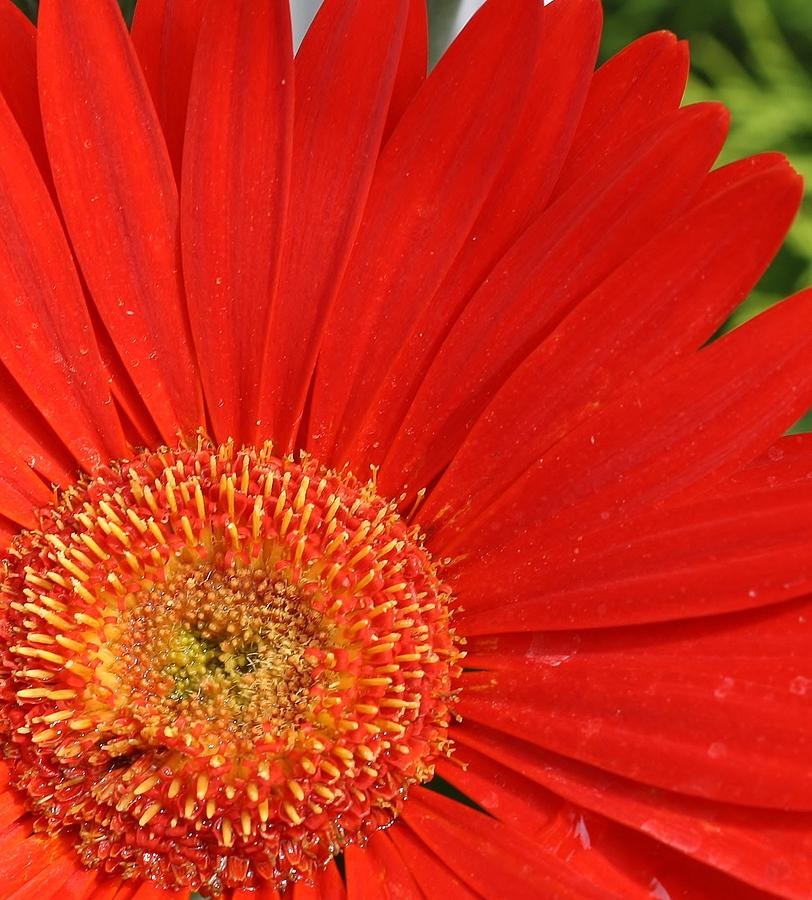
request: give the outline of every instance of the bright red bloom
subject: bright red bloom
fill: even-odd
[[[767,154],[711,171],[726,134],[726,113],[714,104],[679,109],[687,71],[687,50],[666,33],[642,38],[593,74],[601,17],[598,0],[489,0],[427,80],[423,0],[327,0],[294,61],[286,1],[187,3],[140,0],[130,40],[113,0],[43,0],[38,32],[5,0],[0,6],[0,524],[5,558],[0,619],[0,720],[5,746],[0,803],[0,869],[6,898],[182,898],[192,887],[233,898],[492,898],[809,897],[812,892],[812,607],[812,440],[781,435],[812,403],[812,294],[797,295],[708,347],[704,346],[769,265],[800,203],[800,180],[781,156]],[[434,770],[480,809],[435,790]],[[343,850],[346,882],[330,858]]]

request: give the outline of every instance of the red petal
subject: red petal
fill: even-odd
[[[558,900],[588,900],[594,898],[610,899],[610,894],[595,887],[569,868],[564,860],[551,856],[539,855],[537,843],[492,818],[459,803],[422,788],[413,791],[404,809],[403,820],[438,856],[457,875],[483,897],[501,900],[506,897],[554,897]]]
[[[184,271],[189,311],[214,433],[222,440],[232,436],[242,443],[254,440],[268,312],[276,282],[288,191],[292,121],[293,65],[288,0],[251,5],[217,0],[210,4],[202,24],[192,80],[183,166],[181,228]]]
[[[125,448],[123,434],[110,397],[85,300],[57,214],[23,136],[19,132],[7,106],[0,97],[0,359],[72,453],[78,464],[88,469],[100,461],[123,455]]]
[[[699,495],[752,459],[760,449],[778,436],[812,404],[812,376],[808,364],[812,331],[812,291],[787,300],[686,360],[668,367],[649,381],[631,389],[570,432],[504,493],[502,498],[482,516],[465,521],[464,545],[469,557],[460,573],[460,583],[472,597],[495,583],[514,585],[517,591],[530,587],[544,548],[559,546],[597,528],[632,517],[659,503]],[[435,537],[446,553],[458,540],[447,534]],[[533,560],[532,572],[523,562]]]
[[[812,608],[808,600],[760,611],[690,622],[586,632],[490,636],[470,640],[469,665],[494,670],[463,675],[458,713],[560,753],[637,781],[708,799],[775,809],[812,810],[812,775],[808,763],[812,740]]]
[[[465,771],[447,764],[440,767],[445,777],[486,808],[496,817],[534,840],[546,855],[565,860],[568,868],[614,898],[650,900],[658,883],[667,891],[661,896],[708,897],[732,896],[731,891],[745,890],[744,896],[752,896],[741,885],[713,873],[684,856],[603,817],[572,806],[551,794],[543,787],[463,745],[458,754],[466,763]],[[493,732],[496,744],[506,737]],[[729,889],[724,893],[719,889],[723,883]],[[692,890],[682,890],[688,882]]]
[[[471,496],[479,507],[486,507],[545,452],[598,407],[629,384],[652,376],[676,357],[695,350],[708,340],[734,307],[748,294],[779,248],[802,199],[798,179],[785,161],[770,160],[769,167],[753,174],[754,167],[735,165],[739,178],[713,194],[643,246],[591,293],[509,378],[472,429],[431,500],[430,508],[459,507]],[[544,404],[527,403],[527,397],[544,397]]]
[[[25,803],[22,792],[12,789],[5,789],[0,792],[0,832],[4,832],[11,826],[18,822],[26,813]]]
[[[172,891],[164,890],[149,882],[144,882],[132,895],[132,900],[186,900],[187,896],[187,891]],[[116,900],[118,900],[119,895],[117,893]]]
[[[535,842],[545,855],[565,859],[568,867],[575,873],[615,897],[622,897],[626,900],[650,900],[650,884],[657,871],[651,859],[643,859],[636,865],[627,860],[626,834],[618,835],[615,827],[597,841],[592,819],[537,784],[463,746],[457,756],[465,766],[464,770],[447,762],[438,767],[439,774],[506,825]]]
[[[203,422],[199,388],[182,305],[178,272],[178,216],[176,187],[160,128],[118,6],[113,0],[47,0],[40,6],[38,58],[40,95],[49,154],[59,198],[72,241],[93,299],[134,381],[166,439],[174,440],[178,429],[191,433]]]
[[[633,156],[621,148],[603,170],[580,182],[530,226],[485,281],[439,349],[381,472],[383,490],[397,496],[405,480],[416,490],[430,483],[448,462],[476,418],[499,387],[575,303],[591,291],[660,228],[682,212],[701,183],[722,144],[726,127],[726,115],[720,107],[706,105],[689,108],[651,129],[650,137]]]
[[[395,846],[386,833],[380,832],[372,837],[363,849],[353,845],[348,846],[344,854],[346,866],[347,892],[349,900],[423,900],[424,896],[402,859]]]
[[[403,41],[408,9],[407,0],[383,0],[372,5],[364,0],[326,0],[310,29],[296,58],[296,108],[289,218],[279,288],[271,314],[261,418],[267,424],[262,430],[284,449],[292,448],[316,360],[320,337],[357,232],[375,167]]]
[[[438,896],[448,900],[476,900],[481,896],[471,889],[452,872],[435,853],[428,848],[404,822],[400,821],[390,833],[392,840],[396,845],[405,863],[418,885],[427,897]]]
[[[545,557],[534,584],[502,593],[462,594],[465,611],[456,619],[459,630],[465,634],[615,626],[678,619],[763,606],[812,592],[812,560],[807,549],[812,545],[812,484],[807,480],[799,484],[716,495],[699,502],[636,517],[605,530],[590,533],[566,550],[554,550]]]
[[[315,876],[313,887],[300,882],[295,884],[293,888],[293,900],[346,900],[346,891],[340,874],[336,865],[332,862]]]
[[[408,0],[409,8],[403,45],[386,124],[384,131],[384,142],[392,134],[410,103],[425,80],[428,67],[428,24],[427,5],[425,0]]]
[[[485,757],[469,749],[475,747],[507,766],[572,801],[636,829],[693,858],[720,869],[748,883],[783,896],[805,900],[812,892],[812,816],[714,804],[647,787],[608,774],[475,724],[466,722],[454,735],[463,745],[457,752],[489,778]]]
[[[180,0],[138,0],[133,18],[132,39],[142,65],[163,130],[176,177],[179,182],[193,62],[202,15],[200,5]]]
[[[0,420],[5,443],[14,457],[19,457],[47,482],[67,486],[77,475],[76,461],[64,447],[36,408],[11,377],[6,368],[0,365]]]
[[[27,886],[43,871],[54,865],[61,866],[66,860],[71,868],[79,864],[75,854],[69,843],[58,838],[31,834],[31,823],[27,818],[19,827],[6,832],[0,842],[0,881],[3,885],[4,896],[8,898],[12,896],[33,898],[41,896],[41,887],[28,891]]]
[[[681,102],[688,76],[689,60],[687,43],[678,41],[668,32],[657,32],[638,39],[608,61],[595,74],[572,146],[556,188],[556,195],[560,195],[633,135],[643,130],[656,118],[676,110]]]
[[[534,0],[492,0],[482,8],[440,62],[407,111],[379,160],[367,207],[337,301],[328,322],[315,379],[309,445],[326,462],[351,397],[359,397],[377,370],[369,360],[374,351],[377,359],[385,333],[388,348],[394,335],[398,338],[430,300],[470,230],[501,165],[511,137],[509,124],[521,109],[534,58],[542,5]]]
[[[4,900],[29,900],[51,896],[50,889],[56,884],[61,885],[61,892],[59,896],[73,900],[84,900],[96,879],[95,873],[87,870],[81,863],[73,848],[68,847],[66,852],[57,859],[40,869],[34,874],[30,872],[26,879],[25,884],[10,893],[4,893]]]
[[[29,466],[29,462],[20,456],[19,448],[12,445],[8,434],[0,429],[0,515],[20,526],[31,528],[36,527],[35,509],[48,504],[52,499],[51,492]]]
[[[430,365],[438,344],[481,282],[530,221],[543,210],[567,152],[589,84],[600,35],[601,9],[597,0],[575,0],[546,7],[540,43],[526,105],[513,130],[513,139],[503,166],[469,236],[430,306],[392,344],[365,409],[359,401],[351,405],[347,416],[358,423],[351,450],[345,451],[355,459],[380,459],[382,452],[373,448],[388,446],[405,414],[418,384]]]
[[[3,49],[0,59],[0,91],[26,140],[41,172],[50,177],[36,87],[36,29],[18,7],[8,0],[0,0],[0,45]]]

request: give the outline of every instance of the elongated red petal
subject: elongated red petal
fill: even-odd
[[[121,426],[112,403],[84,297],[57,214],[34,160],[5,103],[0,96],[0,358],[24,391],[71,451],[79,466],[89,468],[100,461],[123,455],[125,446]],[[58,285],[58,304],[54,288]]]
[[[12,435],[0,429],[0,517],[4,517],[19,526],[31,528],[36,526],[34,510],[49,503],[52,495],[44,483],[34,472],[29,461],[20,455],[20,448],[12,444]]]
[[[188,103],[194,57],[201,20],[201,5],[180,0],[138,0],[133,18],[132,39],[140,60],[163,130],[176,178],[180,181],[182,156]]]
[[[371,396],[356,395],[352,400],[346,416],[355,424],[346,430],[344,450],[355,459],[380,460],[384,451],[374,448],[387,446],[402,420],[416,388],[431,363],[438,344],[484,278],[533,217],[537,216],[546,204],[570,144],[591,77],[600,34],[601,12],[598,0],[577,0],[545,8],[541,39],[526,105],[514,128],[513,140],[505,156],[505,161],[470,233],[445,280],[427,309],[409,325],[408,333],[393,335],[391,345],[380,350],[381,366],[377,371],[373,360],[366,359]]]
[[[540,749],[522,741],[469,721],[455,735],[462,745],[459,751],[484,778],[491,776],[485,754],[573,802],[634,828],[693,858],[720,869],[748,883],[781,896],[804,900],[812,891],[812,818],[809,814],[789,814],[753,808],[716,804],[644,786]]]
[[[771,809],[812,810],[812,774],[807,763],[812,740],[812,621],[810,601],[804,600],[769,609],[690,622],[586,632],[487,636],[471,641],[471,666],[490,670],[463,675],[459,713],[472,719],[627,778],[698,797]]]
[[[415,880],[428,898],[434,895],[442,897],[446,900],[476,900],[480,895],[468,886],[449,869],[438,855],[432,851],[402,820],[391,833],[392,840],[396,844],[405,864],[409,869]]]
[[[650,131],[650,139],[629,157],[624,147],[616,153],[601,174],[580,182],[530,226],[479,289],[440,348],[382,468],[382,483],[388,493],[398,495],[404,482],[416,490],[429,484],[449,461],[472,424],[502,384],[579,299],[591,291],[629,256],[631,247],[638,247],[683,210],[702,182],[724,140],[727,116],[719,106],[703,105],[686,109]],[[670,177],[660,177],[667,165]]]
[[[289,9],[286,0],[275,0],[255,6],[217,0],[210,4],[201,28],[192,81],[183,165],[181,226],[184,273],[190,317],[202,374],[209,415],[217,438],[251,442],[255,434],[268,314],[277,279],[289,183],[292,119],[293,65]]]
[[[667,32],[655,32],[635,41],[605,63],[595,74],[567,161],[560,174],[555,193],[559,196],[607,155],[612,153],[632,136],[649,126],[653,119],[673,112],[680,104],[688,77],[689,57],[686,41],[678,42],[674,35]]]
[[[35,470],[47,483],[68,485],[77,474],[76,462],[29,399],[12,378],[6,369],[0,364],[0,419],[7,446],[31,468]]]
[[[458,535],[464,535],[469,558],[458,574],[465,593],[477,594],[497,582],[523,590],[534,576],[524,564],[536,550],[543,559],[544,546],[573,540],[578,534],[626,519],[661,502],[698,495],[751,460],[763,446],[780,435],[812,402],[812,375],[807,364],[809,351],[806,338],[812,324],[812,291],[787,300],[688,359],[669,366],[651,380],[633,388],[589,418],[560,441],[477,519],[470,517]],[[457,539],[450,536],[459,525],[452,524],[443,536],[446,553]],[[488,564],[499,558],[498,575]]]
[[[730,896],[744,886],[707,871],[704,867],[642,834],[637,833],[582,808],[563,801],[540,784],[472,749],[468,743],[459,746],[459,758],[465,760],[465,770],[450,764],[440,765],[441,774],[501,821],[532,839],[549,855],[563,859],[571,870],[611,896],[631,900],[650,900],[654,886],[661,884],[671,897]],[[680,891],[685,881],[708,883],[706,891],[697,892],[695,882],[690,891]],[[492,731],[495,744],[511,738]],[[727,882],[728,893],[720,893],[719,888]]]
[[[418,886],[395,846],[386,833],[382,832],[373,836],[364,848],[349,846],[345,853],[348,900],[424,900],[424,895]]]
[[[392,134],[410,103],[425,80],[428,67],[428,24],[427,5],[425,0],[408,0],[409,9],[402,48],[384,133],[384,142]]]
[[[40,896],[40,889],[26,891],[27,884],[45,870],[54,865],[59,867],[68,861],[70,866],[75,868],[80,864],[69,842],[56,837],[32,834],[30,820],[25,819],[19,826],[8,831],[0,837],[0,877],[7,897],[20,893],[16,898]]]
[[[36,29],[18,7],[9,0],[0,0],[0,46],[4,47],[0,58],[0,93],[5,100],[32,153],[41,172],[47,179],[49,171],[36,86]]]
[[[473,427],[431,501],[435,509],[447,504],[458,508],[469,496],[485,507],[570,430],[631,381],[645,379],[681,355],[702,345],[753,287],[777,251],[795,215],[801,199],[800,182],[784,160],[765,159],[766,166],[736,164],[737,179],[731,184],[724,174],[717,179],[722,190],[711,195],[638,250],[579,305],[543,344],[512,374]],[[527,403],[527,397],[544,396],[544,404]]]
[[[568,549],[552,547],[533,587],[508,593],[468,595],[457,625],[466,634],[614,626],[678,619],[767,605],[812,591],[812,562],[807,551],[812,541],[812,484],[808,480],[781,487],[776,481],[768,491],[755,489],[730,495],[713,493],[707,500],[635,517],[614,527],[589,533]]]
[[[80,899],[87,897],[96,879],[95,873],[85,868],[67,841],[62,855],[34,874],[30,874],[23,885],[9,893],[5,893],[5,900],[32,900],[39,897],[47,897],[54,884],[62,885],[62,896]],[[70,886],[70,893],[65,893],[66,886]]]
[[[178,430],[192,432],[203,422],[199,386],[184,313],[179,282],[178,213],[176,187],[161,130],[118,6],[113,0],[46,0],[40,7],[38,42],[39,84],[47,144],[57,190],[71,240],[94,301],[138,389],[166,439],[173,441]]]
[[[501,165],[511,137],[510,123],[521,110],[534,60],[541,6],[532,0],[489,0],[441,60],[405,114],[378,162],[369,200],[351,258],[321,346],[314,387],[308,446],[328,462],[348,403],[366,382],[368,357],[384,337],[399,336],[429,302],[468,233]]]
[[[318,873],[312,886],[299,882],[293,886],[293,900],[346,900],[346,891],[337,866],[331,862],[325,869]]]
[[[507,896],[522,897],[553,897],[569,900],[609,899],[610,893],[595,887],[569,868],[563,860],[553,856],[541,855],[535,842],[494,819],[459,803],[427,790],[420,788],[413,791],[404,810],[404,821],[445,863],[466,884],[487,900],[501,900]]]
[[[357,232],[375,167],[398,68],[409,9],[408,0],[386,0],[373,4],[360,0],[326,0],[309,31],[296,58],[296,105],[289,218],[278,291],[271,314],[262,403],[263,432],[284,448],[291,447],[302,414],[322,332]]]

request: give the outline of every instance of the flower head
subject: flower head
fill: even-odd
[[[592,74],[601,20],[598,0],[489,0],[427,79],[424,6],[420,0],[327,0],[294,59],[287,1],[182,3],[140,0],[130,37],[112,0],[44,0],[36,32],[9,4],[0,5],[0,43],[14,64],[0,69],[0,533],[3,549],[0,620],[0,846],[12,896],[170,897],[196,890],[217,897],[513,896],[520,897],[807,896],[812,888],[808,591],[812,589],[809,439],[780,437],[812,402],[812,296],[801,294],[709,346],[704,346],[770,263],[800,203],[799,178],[773,153],[714,169],[728,120],[716,104],[679,108],[688,63],[684,46],[665,33],[643,38]]]

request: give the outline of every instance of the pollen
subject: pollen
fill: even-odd
[[[199,439],[194,444],[148,452],[101,468],[39,513],[39,527],[16,536],[0,574],[4,604],[0,617],[0,722],[13,782],[25,794],[38,829],[73,837],[83,864],[126,878],[149,879],[163,888],[217,893],[269,884],[277,889],[313,875],[350,842],[361,844],[396,818],[411,786],[431,779],[437,760],[451,752],[448,728],[462,653],[452,625],[453,601],[415,526],[405,521],[371,483],[323,467],[307,455],[276,457],[270,445],[243,449]]]

